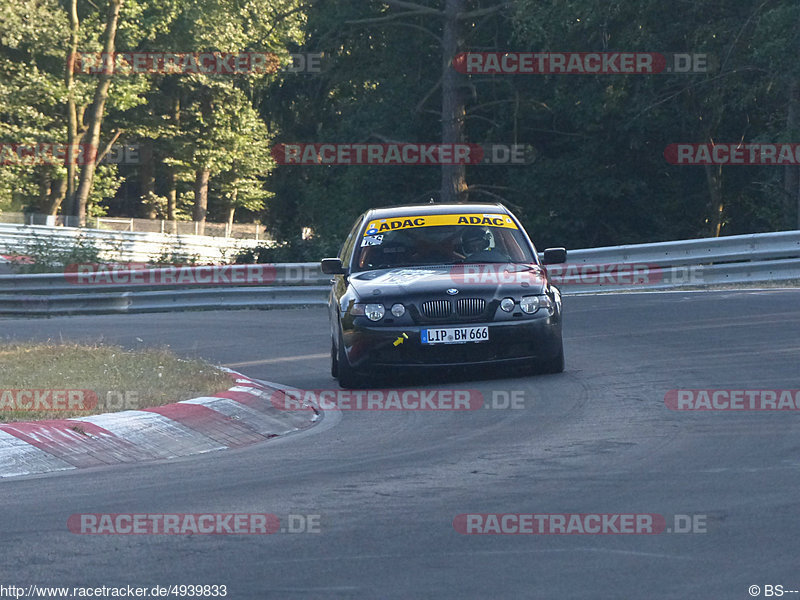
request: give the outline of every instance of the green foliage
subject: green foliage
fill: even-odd
[[[317,262],[326,257],[336,256],[343,240],[325,239],[316,237],[305,239],[296,236],[288,241],[273,245],[261,245],[254,248],[248,248],[241,251],[234,257],[234,263],[239,264],[293,262]]]
[[[154,164],[158,197],[166,196],[166,167],[178,169],[179,193],[191,192],[193,172],[206,165],[212,169],[211,213],[239,207],[250,215],[262,209],[270,194],[263,184],[273,165],[269,152],[271,134],[253,106],[271,75],[172,75],[140,73],[115,76],[110,87],[101,141],[104,145],[116,131],[121,132],[120,143],[154,142]],[[0,143],[29,144],[39,143],[62,144],[66,141],[66,93],[64,74],[69,32],[67,5],[56,0],[0,0],[0,99]],[[287,55],[287,45],[302,43],[304,15],[297,0],[133,0],[122,3],[116,51],[193,52],[222,51],[226,52],[267,51]],[[62,165],[51,164],[43,171],[22,165],[0,166],[0,208],[19,209],[27,206],[45,211],[49,184],[67,176]],[[141,188],[141,165],[100,166],[90,197],[89,215],[130,211],[129,195]],[[79,0],[80,37],[78,50],[83,54],[101,51],[106,4]],[[98,81],[97,74],[77,73],[74,78],[74,95],[79,115],[86,114]],[[152,201],[142,193],[139,203]],[[175,120],[174,105],[180,107]],[[123,181],[131,182],[123,192]]]
[[[502,75],[465,77],[466,141],[477,144],[531,144],[538,157],[532,164],[500,166],[476,165],[466,169],[471,201],[503,201],[519,214],[539,245],[582,247],[707,236],[715,230],[718,207],[711,202],[714,189],[722,201],[722,235],[797,227],[797,199],[785,191],[788,168],[727,166],[709,173],[702,167],[667,165],[662,152],[669,143],[798,142],[800,123],[790,129],[791,90],[800,85],[800,66],[792,49],[800,48],[800,5],[791,0],[752,3],[706,0],[680,5],[649,0],[514,0],[506,11],[487,12],[500,4],[489,0],[464,0],[466,11],[482,11],[475,19],[462,19],[461,44],[464,51],[618,51],[707,53],[712,59],[709,73],[687,75]],[[153,149],[152,164],[101,165],[90,198],[90,214],[138,215],[151,205],[164,216],[173,172],[177,181],[178,219],[190,215],[196,171],[209,168],[209,219],[261,219],[279,245],[247,254],[252,260],[316,260],[347,233],[354,218],[368,208],[438,198],[442,171],[434,166],[276,166],[269,149],[278,142],[439,142],[441,133],[442,20],[427,13],[394,18],[405,10],[378,0],[306,2],[299,0],[127,0],[123,3],[117,40],[117,51],[193,52],[216,51],[322,52],[323,62],[320,74],[176,75],[150,73],[114,77],[105,111],[102,144],[119,130],[121,143],[149,144]],[[64,65],[69,29],[65,3],[58,0],[0,0],[0,143],[66,142]],[[46,209],[49,189],[65,176],[63,165],[0,165],[0,210]],[[107,1],[78,0],[81,52],[99,51]],[[86,111],[97,83],[97,75],[78,74],[74,92],[78,108]],[[448,0],[419,0],[415,3],[441,10]],[[144,185],[145,167],[152,167],[154,190]],[[315,231],[313,240],[300,240],[304,227]]]
[[[28,258],[25,262],[16,260],[11,263],[15,271],[19,273],[49,273],[61,271],[65,266],[75,264],[98,263],[101,259],[101,252],[91,239],[81,236],[76,237],[73,241],[62,245],[54,245],[51,238],[40,236],[33,233],[24,240],[26,241],[11,250],[9,254]]]
[[[674,19],[674,5],[647,0],[632,3],[579,0],[568,2],[519,0],[515,16],[515,45],[530,48],[568,48],[574,51],[621,50],[664,53],[679,52],[709,54],[711,67],[707,74],[640,76],[557,76],[520,78],[516,87],[531,117],[522,121],[519,134],[534,139],[541,158],[518,180],[535,200],[527,201],[525,211],[548,244],[561,240],[575,247],[712,236],[715,207],[711,202],[709,183],[703,166],[668,166],[661,153],[669,143],[691,143],[779,141],[787,106],[786,85],[775,84],[787,77],[787,51],[798,34],[784,23],[790,2],[777,2],[765,13],[763,5],[706,1],[681,6],[681,19]],[[724,206],[722,233],[731,234],[794,228],[797,212],[777,208],[775,178],[783,176],[780,168],[729,166],[715,172]],[[762,44],[759,31],[772,10],[782,13],[769,28],[772,44]],[[769,63],[758,56],[770,52]]]

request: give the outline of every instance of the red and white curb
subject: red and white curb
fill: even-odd
[[[256,381],[226,368],[236,385],[212,397],[202,397],[157,407],[68,419],[0,424],[0,478],[35,474],[106,465],[173,458],[244,446],[311,427],[319,417],[319,411],[313,408],[297,411],[281,411],[271,403],[271,394],[286,387]]]

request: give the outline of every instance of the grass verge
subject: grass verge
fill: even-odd
[[[229,376],[212,365],[197,359],[181,359],[165,348],[130,351],[118,346],[43,343],[0,345],[0,422],[67,418],[157,406],[201,396],[208,396],[232,386]]]

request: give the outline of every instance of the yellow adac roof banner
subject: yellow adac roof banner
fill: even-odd
[[[408,216],[386,219],[381,219],[370,221],[364,233],[364,236],[405,229],[439,226],[456,225],[467,225],[499,227],[518,229],[516,224],[510,216],[502,214],[476,214],[452,214]]]

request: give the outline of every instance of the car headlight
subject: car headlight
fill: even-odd
[[[405,314],[406,310],[403,304],[397,303],[391,307],[391,311],[392,315],[398,318],[402,317]]]
[[[381,304],[369,303],[371,304],[353,304],[350,310],[350,314],[354,316],[365,316],[372,321],[379,321],[385,314],[385,307]]]
[[[512,298],[505,298],[500,302],[500,307],[503,311],[507,312],[511,312],[514,310],[515,302]]]
[[[523,311],[527,314],[534,314],[541,308],[546,308],[552,315],[554,308],[552,301],[548,295],[538,295],[536,296],[523,296],[520,302],[520,305]]]
[[[367,304],[365,307],[365,313],[368,319],[372,321],[378,321],[384,317],[385,311],[385,307],[381,304]]]

